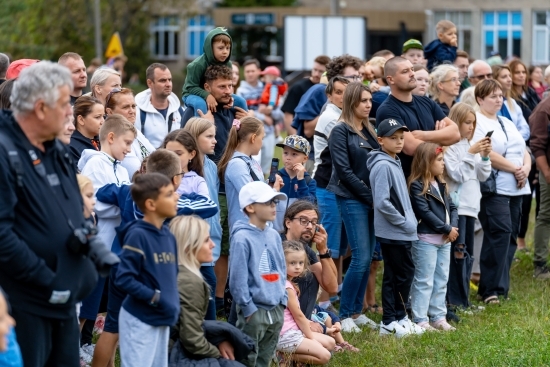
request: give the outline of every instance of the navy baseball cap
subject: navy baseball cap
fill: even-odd
[[[392,136],[397,130],[401,130],[408,131],[410,130],[403,124],[399,121],[391,118],[390,119],[386,119],[381,122],[378,126],[377,131],[377,136],[380,137],[387,137]]]

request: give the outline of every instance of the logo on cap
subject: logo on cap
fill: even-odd
[[[399,125],[398,122],[392,119],[391,119],[387,122],[391,125],[389,126],[394,126]]]

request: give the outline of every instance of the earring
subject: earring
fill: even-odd
[[[191,160],[190,158],[189,163],[192,163],[192,159]]]

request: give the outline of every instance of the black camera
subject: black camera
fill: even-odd
[[[81,254],[89,257],[95,265],[100,276],[107,277],[112,266],[120,262],[119,257],[108,249],[102,241],[97,236],[97,229],[91,222],[86,222],[82,228],[76,228],[68,241],[67,245],[70,251],[76,254]]]

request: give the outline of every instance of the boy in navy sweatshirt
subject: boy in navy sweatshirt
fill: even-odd
[[[132,199],[144,215],[143,220],[138,220],[128,227],[121,237],[123,245],[115,285],[127,294],[120,311],[119,324],[121,367],[141,366],[146,367],[168,367],[169,328],[176,323],[179,312],[179,299],[177,287],[177,275],[178,271],[176,241],[164,222],[168,218],[174,217],[177,212],[177,197],[171,181],[164,175],[157,173],[148,173],[136,177],[131,188]]]
[[[412,261],[411,252],[412,243],[418,239],[416,230],[417,222],[412,207],[404,174],[397,154],[402,151],[404,144],[404,132],[410,130],[399,121],[392,119],[385,119],[379,125],[377,131],[378,141],[382,149],[372,151],[367,157],[367,167],[370,171],[370,181],[374,202],[374,226],[376,234],[376,240],[380,242],[384,260],[384,271],[382,291],[383,311],[383,317],[380,326],[380,335],[392,334],[398,338],[412,333],[421,334],[424,330],[409,320],[405,311],[405,305],[408,300],[411,286],[414,275],[414,265]]]
[[[231,240],[229,264],[229,285],[238,316],[236,326],[253,339],[255,343],[255,352],[251,352],[246,360],[241,362],[249,367],[268,367],[276,349],[280,331],[283,324],[283,312],[287,302],[287,294],[285,289],[286,275],[286,264],[280,236],[274,229],[268,226],[267,222],[275,220],[278,200],[286,200],[286,195],[275,191],[265,183],[260,181],[247,183],[239,192],[239,202],[241,210],[249,217],[249,222],[239,221],[234,225],[231,235]]]

